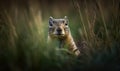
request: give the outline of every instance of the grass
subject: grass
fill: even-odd
[[[39,8],[39,2],[33,3],[32,5],[32,1],[28,1],[28,3],[21,8],[19,5],[6,7],[6,6],[0,3],[0,56],[0,70],[3,71],[30,71],[28,70],[35,71],[51,71],[49,70],[60,71],[101,71],[103,70],[118,71],[120,70],[120,43],[119,45],[120,40],[119,35],[120,37],[120,19],[119,8],[120,2],[112,0],[108,3],[104,5],[105,1],[95,0],[88,0],[90,1],[84,0],[82,3],[82,0],[73,0],[69,2],[71,4],[73,8],[68,11],[68,17],[70,21],[70,26],[72,34],[77,44],[81,51],[81,55],[80,57],[76,57],[73,55],[69,55],[67,51],[65,49],[61,49],[61,50],[56,47],[56,44],[47,45],[46,40],[47,42],[48,20],[48,15],[46,15],[47,18],[43,17],[44,15],[49,12],[42,12]]]

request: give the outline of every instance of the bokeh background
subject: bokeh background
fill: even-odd
[[[0,0],[0,71],[54,71],[104,71],[102,70],[111,71],[119,71],[120,69],[120,15],[120,0]],[[71,31],[73,37],[75,41],[81,52],[81,55],[78,57],[72,56],[74,55],[69,55],[66,51],[62,50],[56,50],[55,44],[47,45],[48,27],[48,21],[50,16],[54,17],[55,18],[62,18],[65,16],[67,16],[69,20],[69,24]]]

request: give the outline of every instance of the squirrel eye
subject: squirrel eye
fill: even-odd
[[[65,23],[66,26],[69,24]]]
[[[51,23],[48,24],[51,26],[53,26],[53,24]]]

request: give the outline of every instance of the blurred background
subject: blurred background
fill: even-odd
[[[119,71],[120,69],[120,16],[120,0],[0,0],[0,71],[29,71],[27,70],[36,71],[45,71],[49,70],[60,71],[92,71],[103,71],[101,70]],[[46,42],[48,34],[48,21],[50,16],[54,17],[55,18],[64,18],[64,16],[67,16],[69,20],[69,26],[71,30],[72,35],[75,41],[81,52],[81,53],[80,57],[74,57],[73,55],[69,55],[64,51],[58,50],[53,46],[56,44],[51,44],[49,47]]]

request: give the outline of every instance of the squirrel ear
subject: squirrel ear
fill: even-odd
[[[50,16],[49,19],[49,25],[52,26],[53,22],[53,17]]]
[[[65,19],[67,24],[69,23],[67,16],[65,16],[64,19]]]
[[[53,17],[51,16],[50,15],[49,20],[53,20]]]
[[[67,16],[64,16],[64,19],[67,19]]]

